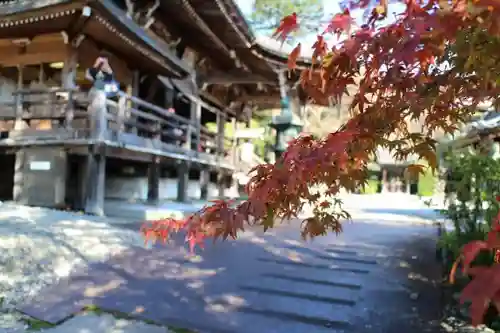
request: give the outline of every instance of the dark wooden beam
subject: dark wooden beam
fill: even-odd
[[[218,195],[220,199],[224,198],[225,196],[226,184],[225,179],[226,181],[226,176],[224,172],[220,169],[219,170],[217,176],[217,181]]]
[[[177,168],[178,183],[177,186],[177,201],[182,202],[186,202],[188,198],[187,197],[188,192],[189,172],[190,167],[189,163],[185,162],[180,162]]]
[[[100,216],[104,216],[105,181],[105,172],[106,158],[104,153],[98,149],[97,151],[88,153],[87,162],[85,166],[85,182],[86,186],[85,193],[85,213]]]
[[[148,188],[147,199],[148,203],[153,204],[157,204],[159,199],[159,193],[160,173],[161,169],[160,158],[159,156],[154,156],[152,163],[149,164],[148,169]]]
[[[150,87],[147,95],[145,99],[148,102],[154,103],[154,100],[153,100],[156,94],[161,86],[161,82],[157,79],[153,79],[155,80],[152,80],[152,83]],[[134,96],[138,96],[138,93],[137,95]]]
[[[208,198],[208,188],[210,177],[210,171],[208,167],[209,166],[202,166],[202,170],[200,172],[200,200],[207,200]]]

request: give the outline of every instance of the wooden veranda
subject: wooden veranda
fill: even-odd
[[[226,148],[232,146],[232,139],[224,134],[224,123],[234,120],[235,113],[199,91],[196,82],[196,71],[187,56],[180,57],[172,46],[126,15],[124,10],[112,1],[74,1],[54,0],[39,4],[17,1],[0,4],[0,74],[3,80],[0,95],[0,146],[5,156],[13,156],[15,161],[12,172],[12,197],[15,201],[28,204],[57,207],[70,205],[76,209],[85,209],[88,213],[102,214],[106,176],[106,161],[117,160],[124,164],[135,161],[146,164],[148,169],[148,202],[158,201],[158,184],[162,167],[168,166],[175,169],[178,177],[178,200],[187,200],[187,183],[190,170],[196,167],[200,173],[201,199],[207,195],[206,187],[211,174],[216,173],[219,195],[223,196],[227,181],[235,167],[234,155]],[[91,86],[85,79],[85,71],[104,49],[109,55],[109,60],[121,89],[117,96],[108,99],[99,93],[89,93]],[[213,133],[204,125],[209,122],[217,122],[217,132]],[[0,192],[5,193],[10,190],[3,188]]]

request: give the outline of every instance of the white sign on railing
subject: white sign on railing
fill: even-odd
[[[37,171],[47,171],[51,169],[51,163],[48,161],[31,161],[29,164],[29,166],[30,170]]]

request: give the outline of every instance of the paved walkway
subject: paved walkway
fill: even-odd
[[[180,238],[167,246],[150,250],[135,248],[102,264],[96,264],[47,290],[36,300],[19,308],[25,313],[39,319],[54,323],[64,321],[87,305],[93,305],[106,310],[117,311],[164,324],[207,332],[269,333],[338,332],[438,332],[435,324],[440,315],[440,295],[433,282],[441,276],[435,258],[436,229],[429,225],[412,225],[408,222],[378,220],[376,216],[368,221],[359,220],[346,225],[343,235],[317,238],[313,243],[303,243],[298,236],[298,221],[264,234],[257,231],[244,233],[239,240],[210,245],[197,256],[190,256],[183,247]]]

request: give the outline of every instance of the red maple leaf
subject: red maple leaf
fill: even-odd
[[[312,47],[313,51],[312,58],[312,65],[314,65],[318,60],[322,61],[320,60],[326,55],[327,51],[327,46],[323,36],[318,34],[316,42],[314,43]]]
[[[301,43],[298,43],[297,45],[289,55],[287,64],[289,70],[295,69],[297,60],[300,55],[301,49]]]
[[[469,301],[471,302],[470,311],[469,309],[472,325],[476,326],[482,323],[486,311],[488,307],[492,302],[496,306],[500,300],[500,265],[495,265],[491,267],[482,267],[476,271],[476,274],[463,290],[461,294],[460,301],[462,303]]]
[[[481,251],[489,249],[489,247],[487,243],[483,241],[474,241],[470,242],[463,246],[462,251],[462,255],[463,269],[465,273],[470,267],[472,263],[477,256]]]
[[[323,34],[329,33],[338,35],[339,36],[345,32],[348,34],[350,33],[351,27],[354,21],[350,14],[349,9],[345,9],[343,13],[335,14],[328,25]]]
[[[298,29],[299,25],[298,24],[297,15],[295,12],[290,15],[286,16],[281,20],[279,25],[273,34],[272,37],[281,40],[282,44],[290,34],[292,32]]]

